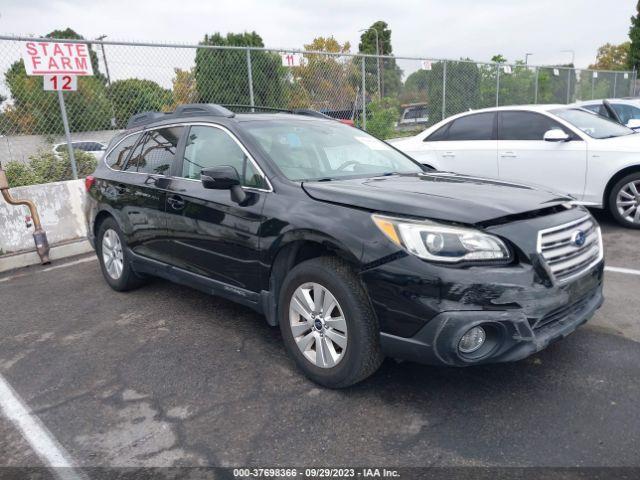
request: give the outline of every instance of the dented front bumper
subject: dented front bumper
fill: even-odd
[[[560,284],[553,281],[537,261],[535,254],[527,252],[524,261],[514,261],[511,265],[458,268],[429,264],[409,255],[404,256],[361,272],[361,278],[370,298],[380,325],[382,349],[387,356],[423,363],[458,366],[519,360],[543,349],[555,341],[565,337],[591,318],[603,302],[602,287],[604,260],[568,283]],[[487,345],[478,354],[464,355],[457,349],[460,338],[468,329],[481,324],[487,331]]]

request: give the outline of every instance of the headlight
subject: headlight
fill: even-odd
[[[395,218],[374,214],[372,218],[377,227],[395,244],[405,249],[410,253],[426,260],[453,263],[467,261],[485,261],[506,260],[510,258],[509,250],[503,241],[499,238],[474,229],[444,225],[428,221],[415,221]]]

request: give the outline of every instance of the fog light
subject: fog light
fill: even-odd
[[[479,349],[484,343],[486,338],[486,334],[484,329],[480,326],[476,326],[468,330],[462,337],[459,342],[458,348],[460,352],[467,354],[475,351]]]

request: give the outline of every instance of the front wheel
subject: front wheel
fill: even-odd
[[[610,211],[616,220],[622,225],[629,228],[640,229],[640,171],[626,176],[616,183],[611,190],[608,201]]]
[[[333,257],[322,257],[306,261],[293,268],[286,277],[281,290],[279,302],[279,323],[286,349],[297,365],[308,378],[321,385],[333,388],[347,387],[364,379],[376,371],[383,359],[379,343],[379,334],[377,321],[359,279],[345,262]]]

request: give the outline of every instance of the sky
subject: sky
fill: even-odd
[[[349,41],[356,52],[360,30],[379,20],[387,21],[391,29],[394,54],[399,55],[454,59],[465,57],[487,62],[495,54],[500,53],[510,61],[524,58],[525,53],[534,53],[529,58],[529,64],[569,63],[572,54],[562,50],[574,50],[576,67],[584,68],[594,61],[598,46],[607,42],[619,43],[627,40],[630,18],[634,13],[636,1],[628,0],[382,0],[201,0],[125,0],[84,1],[80,0],[3,0],[0,4],[0,34],[43,35],[54,29],[70,27],[89,39],[105,34],[112,40],[197,43],[206,33],[256,31],[261,35],[266,46],[300,48],[317,36],[333,36],[340,42]]]

